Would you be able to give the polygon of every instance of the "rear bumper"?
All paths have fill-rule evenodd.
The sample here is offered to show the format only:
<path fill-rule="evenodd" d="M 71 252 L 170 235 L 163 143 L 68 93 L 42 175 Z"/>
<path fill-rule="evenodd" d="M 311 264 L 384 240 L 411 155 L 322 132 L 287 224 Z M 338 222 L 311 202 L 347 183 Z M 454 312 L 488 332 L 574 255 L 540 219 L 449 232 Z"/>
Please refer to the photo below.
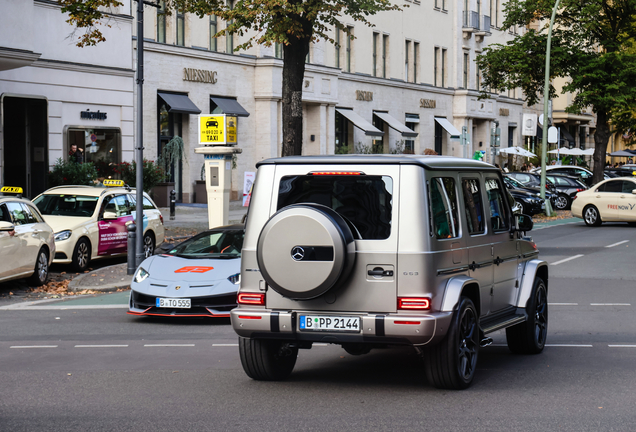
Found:
<path fill-rule="evenodd" d="M 330 313 L 318 312 L 307 312 L 312 315 L 360 316 L 362 320 L 361 332 L 349 333 L 318 331 L 304 331 L 299 329 L 297 318 L 300 312 L 275 311 L 259 309 L 238 308 L 231 311 L 230 315 L 233 328 L 238 335 L 245 338 L 332 343 L 340 344 L 345 343 L 366 343 L 419 346 L 437 342 L 445 336 L 452 317 L 452 312 L 443 312 L 423 315 Z"/>

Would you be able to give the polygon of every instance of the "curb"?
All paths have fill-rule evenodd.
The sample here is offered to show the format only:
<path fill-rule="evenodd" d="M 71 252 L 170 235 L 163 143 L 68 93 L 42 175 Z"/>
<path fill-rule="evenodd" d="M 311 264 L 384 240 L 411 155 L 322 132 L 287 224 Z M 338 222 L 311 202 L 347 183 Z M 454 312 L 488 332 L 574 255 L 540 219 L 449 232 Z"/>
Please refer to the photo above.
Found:
<path fill-rule="evenodd" d="M 131 281 L 127 282 L 109 283 L 104 284 L 99 286 L 80 286 L 83 279 L 87 277 L 93 273 L 93 272 L 102 271 L 111 267 L 115 267 L 113 266 L 108 266 L 98 270 L 93 270 L 92 272 L 86 273 L 75 278 L 68 284 L 68 290 L 74 292 L 78 292 L 84 290 L 91 290 L 101 292 L 114 292 L 121 289 L 129 288 L 133 279 L 131 275 Z"/>

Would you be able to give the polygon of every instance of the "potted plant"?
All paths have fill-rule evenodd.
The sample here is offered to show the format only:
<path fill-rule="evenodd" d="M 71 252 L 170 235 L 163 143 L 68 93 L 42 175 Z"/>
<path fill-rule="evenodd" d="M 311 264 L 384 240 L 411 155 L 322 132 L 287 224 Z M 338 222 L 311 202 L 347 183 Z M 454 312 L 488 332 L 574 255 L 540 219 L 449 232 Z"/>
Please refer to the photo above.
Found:
<path fill-rule="evenodd" d="M 49 173 L 49 177 L 48 182 L 50 187 L 65 185 L 93 185 L 98 176 L 98 173 L 93 163 L 79 163 L 72 161 L 64 161 L 60 158 L 58 158 L 53 168 Z"/>

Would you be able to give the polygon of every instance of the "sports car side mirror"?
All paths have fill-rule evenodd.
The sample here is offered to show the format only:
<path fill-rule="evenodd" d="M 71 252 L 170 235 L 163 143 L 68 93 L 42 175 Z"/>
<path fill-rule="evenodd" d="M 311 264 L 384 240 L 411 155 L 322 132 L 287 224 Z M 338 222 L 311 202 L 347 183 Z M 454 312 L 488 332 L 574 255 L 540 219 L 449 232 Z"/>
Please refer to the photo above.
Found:
<path fill-rule="evenodd" d="M 0 231 L 13 231 L 15 227 L 14 226 L 11 222 L 1 221 L 0 222 Z"/>
<path fill-rule="evenodd" d="M 533 226 L 533 221 L 531 217 L 527 215 L 523 214 L 515 214 L 513 231 L 519 231 L 524 232 L 532 230 Z"/>
<path fill-rule="evenodd" d="M 117 215 L 115 212 L 111 212 L 107 211 L 105 213 L 104 211 L 103 218 L 105 220 L 112 220 L 117 219 Z"/>

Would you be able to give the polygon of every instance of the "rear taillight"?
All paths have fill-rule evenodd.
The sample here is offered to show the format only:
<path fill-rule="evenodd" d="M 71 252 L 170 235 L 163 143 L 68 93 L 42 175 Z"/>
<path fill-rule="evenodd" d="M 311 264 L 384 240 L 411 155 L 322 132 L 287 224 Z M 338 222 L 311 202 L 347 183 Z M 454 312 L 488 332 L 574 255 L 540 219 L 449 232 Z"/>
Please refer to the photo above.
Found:
<path fill-rule="evenodd" d="M 572 202 L 574 200 L 579 196 L 577 195 L 576 195 L 572 197 Z"/>
<path fill-rule="evenodd" d="M 586 189 L 578 188 L 577 187 L 577 192 L 581 192 L 585 190 Z"/>
<path fill-rule="evenodd" d="M 405 310 L 426 310 L 430 309 L 430 298 L 398 298 L 398 309 Z"/>
<path fill-rule="evenodd" d="M 238 304 L 251 305 L 265 305 L 265 293 L 239 293 L 237 299 Z"/>
<path fill-rule="evenodd" d="M 160 214 L 159 215 L 162 226 L 164 223 L 163 216 Z"/>

